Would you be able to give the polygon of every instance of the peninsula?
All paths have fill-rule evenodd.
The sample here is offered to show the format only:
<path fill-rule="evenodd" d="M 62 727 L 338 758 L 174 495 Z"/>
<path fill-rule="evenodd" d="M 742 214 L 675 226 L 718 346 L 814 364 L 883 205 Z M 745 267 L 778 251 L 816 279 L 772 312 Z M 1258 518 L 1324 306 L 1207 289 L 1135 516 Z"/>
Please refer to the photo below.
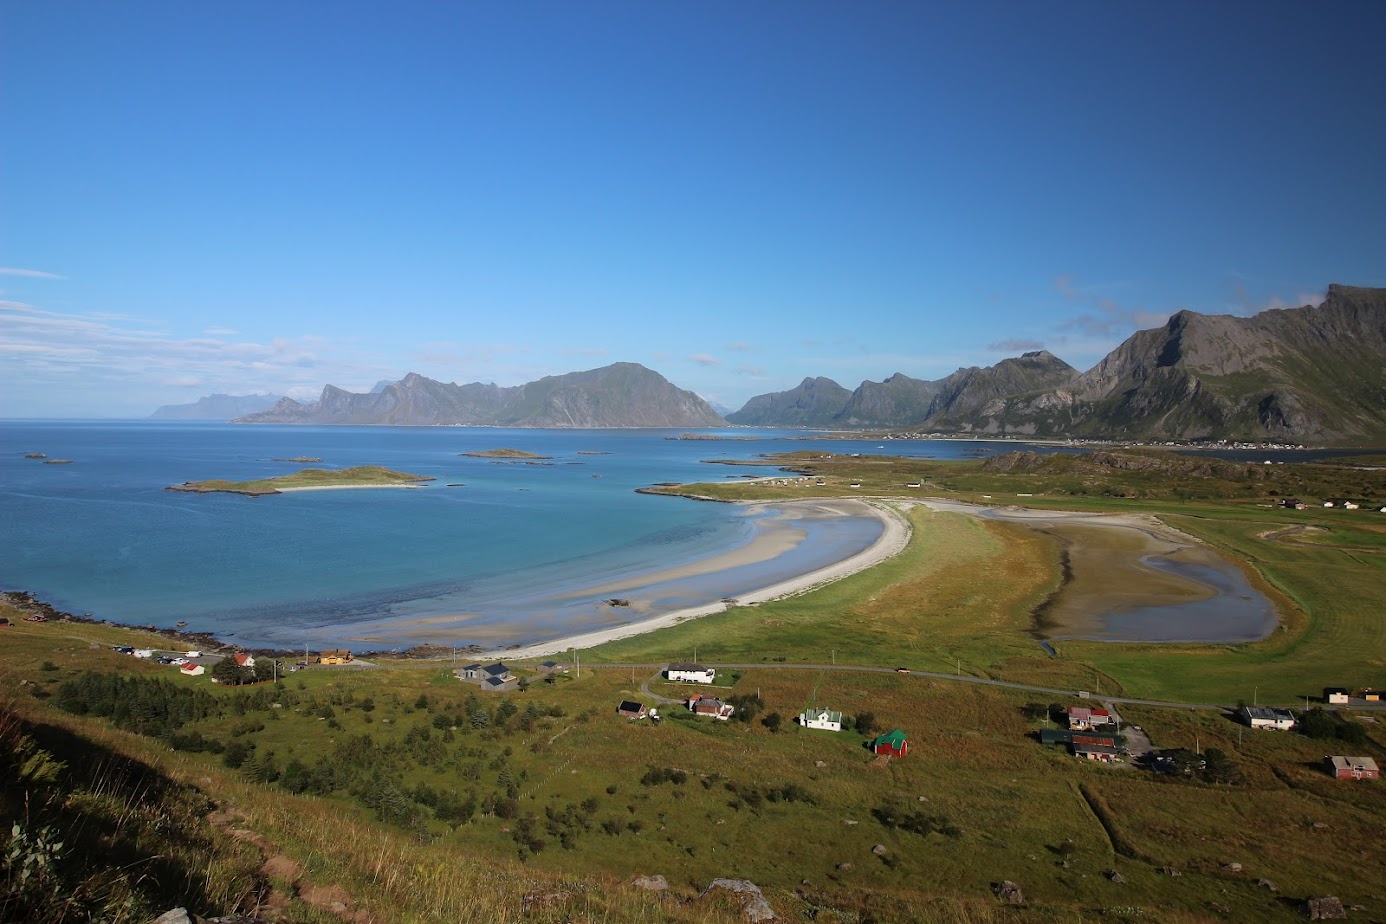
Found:
<path fill-rule="evenodd" d="M 217 479 L 170 486 L 166 490 L 196 493 L 232 493 L 255 496 L 305 490 L 383 487 L 416 487 L 418 483 L 435 480 L 429 476 L 421 476 L 395 471 L 379 466 L 359 466 L 338 470 L 310 468 L 292 474 L 260 480 L 235 482 Z"/>

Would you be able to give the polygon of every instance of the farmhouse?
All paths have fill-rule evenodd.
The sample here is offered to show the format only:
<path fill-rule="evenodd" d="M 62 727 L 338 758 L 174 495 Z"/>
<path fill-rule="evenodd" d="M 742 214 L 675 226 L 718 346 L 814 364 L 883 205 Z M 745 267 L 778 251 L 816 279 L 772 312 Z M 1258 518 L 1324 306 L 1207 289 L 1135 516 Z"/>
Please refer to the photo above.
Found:
<path fill-rule="evenodd" d="M 715 679 L 715 670 L 700 664 L 689 662 L 671 662 L 665 672 L 666 678 L 672 681 L 693 682 L 711 684 Z"/>
<path fill-rule="evenodd" d="M 325 650 L 321 652 L 318 658 L 318 663 L 323 664 L 342 664 L 350 662 L 352 658 L 351 652 L 344 649 L 334 649 L 332 650 Z"/>
<path fill-rule="evenodd" d="M 1379 779 L 1379 767 L 1372 758 L 1356 756 L 1324 756 L 1324 770 L 1336 779 Z"/>
<path fill-rule="evenodd" d="M 1280 500 L 1280 505 L 1282 508 L 1302 510 L 1308 506 L 1298 498 L 1290 497 L 1285 497 Z"/>
<path fill-rule="evenodd" d="M 647 714 L 647 709 L 645 705 L 641 703 L 630 701 L 622 701 L 618 708 L 618 714 L 631 719 L 639 719 L 644 718 Z"/>
<path fill-rule="evenodd" d="M 710 716 L 725 721 L 729 719 L 735 712 L 735 707 L 722 701 L 716 697 L 705 694 L 697 694 L 688 700 L 688 708 L 697 716 Z"/>
<path fill-rule="evenodd" d="M 877 737 L 872 743 L 872 749 L 875 754 L 887 756 L 902 757 L 908 753 L 909 743 L 904 732 L 898 729 L 894 729 Z"/>
<path fill-rule="evenodd" d="M 232 656 L 238 667 L 247 668 L 253 668 L 255 664 L 255 659 L 252 655 L 245 653 L 237 653 Z"/>
<path fill-rule="evenodd" d="M 1295 724 L 1295 718 L 1289 710 L 1255 706 L 1243 706 L 1239 711 L 1239 715 L 1246 724 L 1252 728 L 1265 728 L 1279 730 L 1290 730 Z"/>
<path fill-rule="evenodd" d="M 1067 711 L 1069 730 L 1087 730 L 1113 723 L 1110 713 L 1106 710 L 1083 707 L 1069 707 Z"/>
<path fill-rule="evenodd" d="M 1349 691 L 1344 688 L 1329 687 L 1323 689 L 1323 698 L 1326 703 L 1333 704 L 1348 704 L 1350 701 Z"/>
<path fill-rule="evenodd" d="M 802 727 L 840 732 L 842 728 L 842 716 L 840 712 L 820 708 L 807 710 L 799 716 L 799 722 Z"/>
<path fill-rule="evenodd" d="M 205 667 L 201 664 L 193 662 L 186 662 L 180 666 L 180 672 L 187 676 L 198 676 L 203 675 L 206 671 Z"/>

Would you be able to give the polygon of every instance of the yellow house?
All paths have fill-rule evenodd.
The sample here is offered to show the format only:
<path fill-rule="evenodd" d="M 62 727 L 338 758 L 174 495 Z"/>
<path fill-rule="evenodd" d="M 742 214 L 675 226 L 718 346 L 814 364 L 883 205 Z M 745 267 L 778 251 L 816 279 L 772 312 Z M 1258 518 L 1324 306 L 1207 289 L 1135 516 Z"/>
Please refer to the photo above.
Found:
<path fill-rule="evenodd" d="M 352 658 L 351 652 L 344 649 L 338 649 L 336 650 L 326 650 L 322 651 L 318 659 L 318 663 L 323 664 L 340 664 L 350 662 Z"/>

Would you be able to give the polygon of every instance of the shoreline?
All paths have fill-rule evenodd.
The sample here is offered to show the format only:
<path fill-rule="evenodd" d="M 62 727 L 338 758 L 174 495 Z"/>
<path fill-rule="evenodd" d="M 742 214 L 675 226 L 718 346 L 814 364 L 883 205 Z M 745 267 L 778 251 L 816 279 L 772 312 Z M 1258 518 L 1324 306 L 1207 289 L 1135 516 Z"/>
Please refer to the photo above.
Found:
<path fill-rule="evenodd" d="M 738 596 L 732 604 L 721 601 L 694 607 L 685 607 L 645 619 L 562 637 L 525 646 L 489 649 L 478 654 L 477 658 L 524 660 L 564 653 L 573 649 L 587 649 L 609 642 L 649 633 L 694 619 L 727 611 L 734 606 L 746 606 L 797 595 L 863 571 L 894 556 L 904 549 L 911 536 L 911 528 L 903 515 L 890 505 L 851 498 L 826 498 L 780 501 L 737 501 L 733 503 L 754 507 L 781 508 L 787 512 L 807 506 L 850 508 L 852 513 L 840 512 L 839 515 L 867 515 L 875 517 L 882 525 L 882 533 L 870 546 L 842 560 Z M 707 573 L 701 562 L 683 567 Z M 729 561 L 734 552 L 717 557 Z"/>

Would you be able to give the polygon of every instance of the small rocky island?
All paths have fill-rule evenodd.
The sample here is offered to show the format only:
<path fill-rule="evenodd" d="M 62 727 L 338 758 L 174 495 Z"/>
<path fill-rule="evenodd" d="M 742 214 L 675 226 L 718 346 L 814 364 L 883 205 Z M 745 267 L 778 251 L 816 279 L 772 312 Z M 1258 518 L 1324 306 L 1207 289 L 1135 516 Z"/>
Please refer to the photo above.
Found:
<path fill-rule="evenodd" d="M 195 493 L 233 493 L 251 496 L 259 496 L 301 490 L 380 487 L 400 487 L 411 488 L 434 478 L 395 471 L 379 466 L 359 466 L 338 470 L 310 468 L 292 474 L 260 480 L 236 482 L 221 480 L 212 480 L 169 486 L 166 490 Z"/>
<path fill-rule="evenodd" d="M 278 462 L 286 462 L 300 464 L 322 463 L 323 459 L 318 457 L 302 456 L 297 456 L 289 458 L 275 458 L 271 461 Z"/>
<path fill-rule="evenodd" d="M 501 448 L 497 449 L 467 452 L 458 454 L 464 457 L 516 460 L 540 460 L 551 459 L 552 457 L 511 448 Z"/>

